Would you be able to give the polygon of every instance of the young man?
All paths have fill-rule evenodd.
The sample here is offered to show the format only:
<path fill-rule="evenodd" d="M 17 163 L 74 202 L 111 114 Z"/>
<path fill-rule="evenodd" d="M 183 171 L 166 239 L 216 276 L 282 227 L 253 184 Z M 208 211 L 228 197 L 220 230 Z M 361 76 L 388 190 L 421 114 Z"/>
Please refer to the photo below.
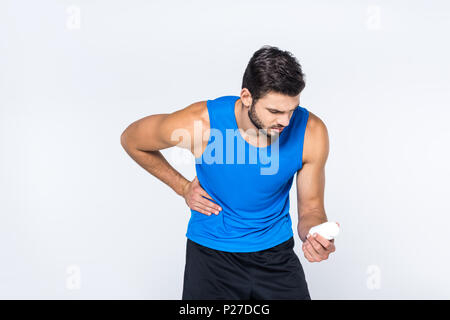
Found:
<path fill-rule="evenodd" d="M 127 153 L 141 166 L 170 187 L 185 200 L 191 211 L 191 216 L 187 230 L 186 260 L 182 299 L 311 299 L 302 266 L 293 248 L 294 242 L 289 207 L 289 192 L 296 172 L 299 222 L 297 228 L 305 258 L 312 263 L 327 259 L 335 249 L 334 243 L 318 235 L 309 237 L 308 232 L 311 227 L 327 221 L 324 205 L 325 165 L 329 150 L 328 134 L 325 124 L 315 115 L 299 105 L 300 93 L 305 85 L 300 64 L 290 53 L 274 47 L 265 46 L 254 53 L 245 71 L 240 96 L 224 96 L 194 103 L 170 114 L 157 114 L 145 117 L 133 123 L 122 133 L 121 142 Z M 189 182 L 167 162 L 159 150 L 173 146 L 185 148 L 194 154 L 197 176 Z"/>

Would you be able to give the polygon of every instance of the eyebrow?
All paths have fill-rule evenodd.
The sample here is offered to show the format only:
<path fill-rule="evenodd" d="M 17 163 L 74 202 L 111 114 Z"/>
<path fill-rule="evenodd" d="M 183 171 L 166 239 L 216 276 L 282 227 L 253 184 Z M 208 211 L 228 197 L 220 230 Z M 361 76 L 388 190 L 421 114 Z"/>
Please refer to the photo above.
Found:
<path fill-rule="evenodd" d="M 283 113 L 283 111 L 269 107 L 269 108 L 266 109 L 279 112 L 281 112 Z M 297 105 L 296 107 L 290 110 L 291 111 L 295 111 L 295 109 L 299 106 Z"/>

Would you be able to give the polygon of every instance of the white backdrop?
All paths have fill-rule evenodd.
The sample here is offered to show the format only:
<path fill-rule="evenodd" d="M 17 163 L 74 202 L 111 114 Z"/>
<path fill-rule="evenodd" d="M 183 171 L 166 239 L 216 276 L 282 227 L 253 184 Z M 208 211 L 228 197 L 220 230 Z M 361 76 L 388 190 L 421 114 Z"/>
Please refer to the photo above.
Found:
<path fill-rule="evenodd" d="M 173 112 L 194 102 L 229 95 L 239 95 L 243 72 L 252 54 L 266 43 L 294 53 L 306 73 L 306 86 L 299 103 L 320 117 L 329 128 L 330 152 L 326 168 L 325 206 L 329 221 L 339 221 L 342 227 L 334 252 L 328 260 L 310 264 L 301 252 L 301 242 L 296 231 L 297 219 L 296 187 L 291 188 L 291 214 L 294 229 L 295 249 L 304 268 L 312 299 L 450 299 L 448 232 L 450 206 L 448 201 L 449 159 L 450 47 L 447 40 L 450 23 L 450 4 L 445 1 L 261 1 L 155 1 L 57 0 L 30 1 L 2 0 L 0 7 L 0 299 L 181 299 L 186 240 L 185 235 L 190 212 L 182 197 L 137 165 L 120 146 L 120 135 L 129 123 L 151 114 Z M 162 150 L 169 162 L 189 180 L 195 177 L 194 157 L 176 148 Z M 188 162 L 175 161 L 181 153 Z"/>

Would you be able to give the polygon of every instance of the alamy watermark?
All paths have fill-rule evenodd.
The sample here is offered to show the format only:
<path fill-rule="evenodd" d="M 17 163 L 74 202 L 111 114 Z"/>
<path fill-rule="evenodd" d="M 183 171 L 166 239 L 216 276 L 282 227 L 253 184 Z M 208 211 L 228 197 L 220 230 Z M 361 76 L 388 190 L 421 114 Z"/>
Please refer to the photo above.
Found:
<path fill-rule="evenodd" d="M 372 30 L 380 30 L 381 28 L 381 7 L 377 5 L 371 5 L 367 7 L 367 14 L 366 25 L 367 29 Z"/>
<path fill-rule="evenodd" d="M 369 265 L 367 268 L 366 273 L 367 271 L 368 276 L 366 280 L 366 285 L 369 290 L 376 290 L 381 288 L 381 268 L 377 265 Z"/>
<path fill-rule="evenodd" d="M 198 149 L 203 145 L 198 141 L 204 141 L 209 138 L 211 140 L 208 146 L 199 157 L 195 158 L 195 164 L 257 164 L 261 164 L 260 171 L 262 175 L 272 175 L 277 174 L 279 167 L 279 135 L 271 137 L 272 142 L 268 145 L 268 139 L 263 132 L 259 130 L 260 141 L 264 139 L 265 147 L 249 146 L 248 160 L 246 156 L 246 144 L 250 144 L 243 139 L 242 133 L 245 132 L 251 135 L 255 136 L 257 131 L 253 128 L 246 131 L 239 129 L 225 129 L 225 137 L 221 130 L 213 128 L 207 129 L 202 136 L 202 121 L 196 119 L 194 122 L 194 154 L 199 154 L 203 151 Z M 171 133 L 171 141 L 180 141 L 177 146 L 182 147 L 191 146 L 192 140 L 190 132 L 184 128 L 178 128 Z M 235 152 L 235 143 L 236 145 L 236 153 Z"/>
<path fill-rule="evenodd" d="M 79 7 L 75 5 L 71 5 L 66 8 L 66 11 L 68 15 L 66 22 L 66 28 L 70 30 L 77 30 L 81 28 L 81 12 L 80 7 Z"/>
<path fill-rule="evenodd" d="M 66 272 L 68 275 L 66 279 L 66 289 L 71 290 L 79 290 L 81 287 L 81 271 L 79 266 L 77 265 L 71 265 L 66 268 Z"/>

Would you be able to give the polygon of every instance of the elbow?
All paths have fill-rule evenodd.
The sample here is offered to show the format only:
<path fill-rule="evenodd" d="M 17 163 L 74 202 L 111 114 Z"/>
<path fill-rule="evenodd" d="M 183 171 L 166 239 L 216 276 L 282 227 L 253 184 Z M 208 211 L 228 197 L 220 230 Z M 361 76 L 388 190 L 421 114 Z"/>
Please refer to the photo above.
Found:
<path fill-rule="evenodd" d="M 122 147 L 126 150 L 127 150 L 128 146 L 127 141 L 128 143 L 127 138 L 127 131 L 125 131 L 127 130 L 123 131 L 120 137 L 120 143 Z"/>
<path fill-rule="evenodd" d="M 135 140 L 134 140 L 132 135 L 130 135 L 130 131 L 127 129 L 121 134 L 120 139 L 120 143 L 123 149 L 130 155 L 134 153 L 139 150 L 136 145 Z"/>

